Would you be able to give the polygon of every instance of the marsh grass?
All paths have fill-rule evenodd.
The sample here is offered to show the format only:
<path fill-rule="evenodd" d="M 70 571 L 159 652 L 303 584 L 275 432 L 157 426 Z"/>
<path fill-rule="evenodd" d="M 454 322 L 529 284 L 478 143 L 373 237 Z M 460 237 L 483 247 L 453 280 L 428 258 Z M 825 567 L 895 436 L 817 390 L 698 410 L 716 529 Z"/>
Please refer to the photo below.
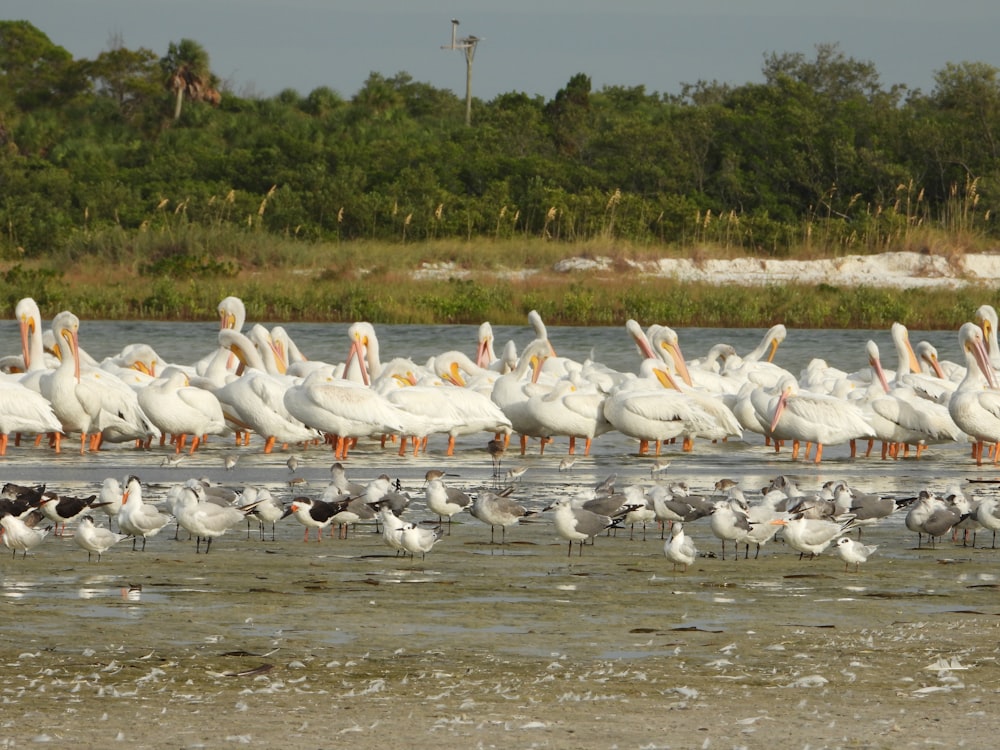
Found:
<path fill-rule="evenodd" d="M 700 244 L 691 248 L 635 245 L 605 237 L 573 244 L 531 238 L 391 243 L 367 241 L 318 244 L 249 230 L 237 232 L 227 228 L 180 225 L 168 232 L 153 230 L 131 234 L 116 229 L 82 236 L 47 260 L 19 260 L 1 268 L 7 310 L 23 296 L 34 296 L 46 316 L 67 308 L 86 318 L 204 320 L 213 319 L 218 301 L 229 294 L 242 297 L 252 319 L 282 321 L 347 321 L 364 319 L 384 323 L 475 323 L 520 324 L 534 308 L 551 324 L 616 325 L 628 318 L 664 321 L 675 326 L 756 327 L 791 321 L 799 328 L 879 328 L 897 320 L 928 329 L 956 327 L 966 320 L 969 309 L 983 303 L 1000 304 L 997 290 L 963 290 L 843 288 L 825 284 L 752 287 L 681 282 L 642 274 L 635 265 L 664 257 L 688 257 L 699 261 L 743 256 L 734 246 Z M 569 257 L 610 258 L 606 271 L 557 273 L 551 270 L 556 262 Z M 924 231 L 920 237 L 928 254 L 945 255 L 959 266 L 966 250 Z M 417 279 L 415 270 L 434 271 Z M 921 247 L 914 231 L 908 241 Z M 806 250 L 801 255 L 817 257 L 816 250 Z"/>

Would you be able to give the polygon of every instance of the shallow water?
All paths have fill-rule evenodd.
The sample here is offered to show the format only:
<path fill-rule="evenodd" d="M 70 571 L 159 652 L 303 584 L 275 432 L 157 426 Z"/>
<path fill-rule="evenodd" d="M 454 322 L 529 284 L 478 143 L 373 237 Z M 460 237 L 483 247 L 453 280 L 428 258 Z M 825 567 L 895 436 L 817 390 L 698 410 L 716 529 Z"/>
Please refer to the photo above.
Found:
<path fill-rule="evenodd" d="M 571 555 L 544 513 L 507 530 L 507 545 L 490 544 L 489 528 L 466 514 L 422 561 L 393 557 L 369 523 L 353 529 L 346 540 L 302 541 L 303 529 L 292 517 L 277 523 L 275 542 L 236 528 L 202 554 L 169 527 L 138 553 L 126 541 L 92 564 L 71 539 L 50 537 L 25 558 L 0 554 L 0 663 L 5 664 L 3 731 L 8 743 L 42 739 L 93 742 L 121 739 L 145 746 L 264 745 L 329 746 L 342 734 L 359 748 L 402 742 L 415 747 L 476 744 L 514 746 L 728 747 L 777 740 L 784 746 L 901 746 L 957 737 L 963 721 L 994 700 L 1000 673 L 996 662 L 998 555 L 982 532 L 973 546 L 943 539 L 935 548 L 918 548 L 900 513 L 863 534 L 879 551 L 855 574 L 829 552 L 809 562 L 777 541 L 764 546 L 758 559 L 725 559 L 705 520 L 685 526 L 703 555 L 687 574 L 674 573 L 663 556 L 659 529 L 622 529 Z M 503 467 L 528 466 L 513 496 L 538 512 L 558 496 L 581 494 L 613 472 L 624 484 L 686 481 L 694 492 L 708 492 L 720 477 L 738 479 L 750 498 L 777 474 L 788 474 L 808 491 L 831 479 L 845 479 L 862 490 L 902 497 L 958 485 L 967 493 L 994 493 L 994 484 L 970 484 L 967 479 L 1000 477 L 994 468 L 976 469 L 965 446 L 932 447 L 921 460 L 850 459 L 844 447 L 830 447 L 819 466 L 776 453 L 752 439 L 698 445 L 690 455 L 668 447 L 669 469 L 653 480 L 654 458 L 636 456 L 634 442 L 607 434 L 567 472 L 558 471 L 566 441 L 504 458 Z M 197 475 L 234 487 L 262 483 L 285 501 L 298 494 L 317 496 L 329 479 L 330 452 L 319 448 L 297 453 L 302 462 L 295 475 L 284 465 L 288 453 L 263 454 L 258 441 L 243 449 L 216 438 L 176 468 L 159 466 L 169 447 L 143 452 L 119 445 L 94 456 L 22 445 L 2 459 L 2 481 L 45 484 L 70 494 L 95 491 L 105 476 L 140 475 L 147 500 L 161 499 L 169 485 Z M 413 458 L 367 441 L 346 461 L 350 478 L 362 482 L 386 472 L 414 497 L 407 517 L 429 522 L 420 485 L 428 468 L 445 468 L 451 484 L 473 492 L 495 484 L 484 439 L 465 438 L 453 459 L 443 456 L 444 441 L 432 438 L 428 454 Z M 80 342 L 97 357 L 135 340 L 149 341 L 168 359 L 208 348 L 214 325 L 85 323 Z M 847 370 L 861 366 L 867 332 L 791 332 L 777 359 L 792 371 L 818 351 L 859 352 L 857 362 L 835 363 Z M 473 327 L 386 328 L 383 357 L 406 353 L 417 359 L 475 338 Z M 559 353 L 625 362 L 636 358 L 622 331 L 549 329 Z M 290 332 L 307 354 L 334 359 L 345 327 L 304 326 Z M 681 331 L 689 358 L 717 340 L 731 340 L 740 352 L 755 346 L 762 332 Z M 962 668 L 926 669 L 938 660 L 954 658 Z M 943 334 L 938 336 L 941 357 L 954 358 Z M 222 468 L 225 455 L 241 456 L 232 472 Z M 496 333 L 527 341 L 526 328 Z M 62 717 L 40 705 L 65 705 Z"/>

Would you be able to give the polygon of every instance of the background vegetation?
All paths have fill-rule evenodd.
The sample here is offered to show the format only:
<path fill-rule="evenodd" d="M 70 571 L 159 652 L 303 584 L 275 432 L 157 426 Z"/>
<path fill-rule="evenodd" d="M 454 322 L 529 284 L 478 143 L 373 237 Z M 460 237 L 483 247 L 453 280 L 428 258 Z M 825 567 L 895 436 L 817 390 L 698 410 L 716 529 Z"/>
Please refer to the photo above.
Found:
<path fill-rule="evenodd" d="M 326 87 L 302 94 L 290 88 L 271 98 L 240 97 L 213 76 L 208 52 L 192 39 L 179 40 L 162 55 L 113 40 L 95 60 L 75 59 L 27 21 L 0 22 L 0 258 L 6 303 L 30 292 L 46 307 L 72 306 L 81 313 L 120 317 L 205 317 L 222 295 L 238 292 L 273 318 L 476 321 L 483 317 L 520 322 L 531 307 L 547 308 L 553 322 L 610 323 L 643 310 L 673 324 L 760 325 L 785 313 L 754 290 L 723 290 L 617 279 L 585 281 L 543 273 L 560 256 L 598 253 L 620 259 L 680 255 L 822 256 L 901 249 L 957 254 L 994 248 L 1000 165 L 1000 82 L 997 68 L 975 61 L 954 63 L 937 72 L 932 92 L 883 85 L 873 64 L 845 57 L 836 45 L 819 46 L 812 60 L 799 53 L 766 55 L 762 83 L 733 86 L 699 80 L 670 95 L 616 86 L 594 91 L 586 74 L 574 75 L 550 102 L 515 91 L 474 103 L 472 127 L 464 125 L 464 100 L 407 76 L 372 73 L 350 99 Z M 914 296 L 830 289 L 781 296 L 781 305 L 802 304 L 815 326 L 875 323 Z M 441 261 L 480 275 L 465 279 L 414 281 L 408 271 Z M 522 268 L 543 270 L 528 282 L 497 274 Z M 951 297 L 943 292 L 934 312 L 946 326 Z M 841 300 L 862 294 L 852 310 L 837 309 Z"/>

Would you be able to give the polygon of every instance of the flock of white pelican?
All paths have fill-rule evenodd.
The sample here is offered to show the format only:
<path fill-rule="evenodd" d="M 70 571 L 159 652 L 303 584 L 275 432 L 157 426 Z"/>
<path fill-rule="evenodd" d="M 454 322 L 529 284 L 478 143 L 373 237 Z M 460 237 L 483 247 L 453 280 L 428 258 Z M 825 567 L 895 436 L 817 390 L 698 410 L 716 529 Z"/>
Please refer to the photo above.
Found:
<path fill-rule="evenodd" d="M 511 341 L 496 355 L 491 325 L 481 325 L 474 358 L 452 348 L 421 364 L 402 356 L 383 363 L 375 327 L 363 321 L 348 327 L 347 358 L 338 364 L 305 357 L 282 327 L 246 326 L 246 311 L 239 298 L 228 297 L 218 305 L 220 328 L 214 350 L 196 362 L 165 363 L 149 344 L 131 344 L 99 363 L 80 346 L 80 320 L 68 310 L 57 314 L 45 332 L 34 300 L 22 299 L 15 308 L 23 351 L 0 360 L 0 456 L 24 435 L 44 436 L 57 453 L 65 436 L 79 436 L 81 453 L 112 443 L 132 443 L 147 448 L 170 439 L 174 452 L 193 451 L 209 436 L 235 435 L 239 446 L 258 435 L 267 454 L 275 448 L 329 442 L 340 461 L 359 439 L 398 440 L 399 453 L 426 451 L 429 437 L 446 436 L 449 457 L 462 436 L 488 434 L 492 453 L 500 456 L 515 433 L 524 454 L 529 440 L 538 440 L 542 450 L 555 437 L 568 437 L 570 455 L 580 440 L 587 455 L 595 438 L 613 430 L 638 442 L 638 454 L 660 453 L 664 444 L 678 441 L 687 452 L 700 440 L 717 441 L 756 435 L 777 449 L 789 443 L 794 460 L 805 446 L 805 458 L 820 462 L 824 446 L 850 444 L 852 458 L 861 440 L 867 455 L 880 442 L 883 458 L 945 442 L 969 442 L 978 464 L 1000 443 L 1000 392 L 997 388 L 997 313 L 985 305 L 957 332 L 965 363 L 942 362 L 926 341 L 913 347 L 902 323 L 892 325 L 895 369 L 884 368 L 876 343 L 868 341 L 868 365 L 855 372 L 840 371 L 818 357 L 797 375 L 774 364 L 774 353 L 787 334 L 784 325 L 771 327 L 755 350 L 740 355 L 729 344 L 714 345 L 703 359 L 686 360 L 677 333 L 666 326 L 627 322 L 624 329 L 636 346 L 636 360 L 618 366 L 559 357 L 538 314 L 528 314 L 535 336 L 519 353 Z"/>

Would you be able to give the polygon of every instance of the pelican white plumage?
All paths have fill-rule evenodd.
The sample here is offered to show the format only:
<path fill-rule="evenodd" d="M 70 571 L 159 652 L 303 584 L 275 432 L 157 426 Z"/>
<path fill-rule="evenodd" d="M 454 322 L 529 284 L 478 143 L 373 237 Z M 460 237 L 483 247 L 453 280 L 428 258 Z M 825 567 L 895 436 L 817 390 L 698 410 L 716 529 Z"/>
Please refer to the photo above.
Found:
<path fill-rule="evenodd" d="M 542 381 L 541 372 L 541 363 L 550 351 L 547 340 L 535 340 L 525 347 L 514 370 L 497 378 L 495 382 L 491 396 L 492 401 L 499 406 L 511 424 L 513 430 L 521 436 L 521 455 L 525 454 L 528 436 L 545 438 L 542 427 L 527 408 L 528 401 L 532 396 L 547 393 L 551 386 L 551 380 Z"/>
<path fill-rule="evenodd" d="M 580 373 L 572 373 L 567 377 L 557 382 L 550 391 L 530 397 L 525 407 L 531 416 L 540 426 L 546 436 L 565 436 L 570 438 L 569 454 L 574 453 L 576 437 L 583 438 L 585 442 L 584 455 L 589 455 L 593 439 L 611 430 L 612 426 L 605 415 L 604 408 L 607 395 L 585 381 Z"/>
<path fill-rule="evenodd" d="M 336 438 L 335 456 L 338 460 L 346 457 L 349 441 L 356 438 L 387 434 L 405 435 L 406 415 L 372 388 L 341 378 L 335 378 L 327 372 L 319 370 L 307 376 L 302 382 L 287 389 L 284 396 L 284 405 L 290 414 L 308 427 L 318 430 Z"/>
<path fill-rule="evenodd" d="M 651 441 L 656 443 L 655 453 L 659 456 L 661 443 L 684 435 L 689 435 L 713 429 L 716 424 L 716 419 L 694 400 L 685 396 L 670 374 L 658 360 L 646 359 L 641 363 L 639 377 L 630 378 L 608 396 L 604 407 L 605 415 L 612 426 L 621 433 L 640 441 L 639 454 L 645 454 Z"/>
<path fill-rule="evenodd" d="M 793 440 L 793 459 L 797 459 L 799 443 L 816 444 L 815 462 L 820 463 L 824 446 L 851 442 L 853 452 L 854 441 L 861 438 L 875 437 L 875 431 L 865 419 L 860 408 L 843 398 L 800 391 L 794 377 L 788 376 L 779 382 L 779 392 L 767 400 L 761 417 L 769 422 L 769 433 L 774 440 Z"/>
<path fill-rule="evenodd" d="M 1000 369 L 1000 345 L 998 345 L 998 314 L 993 306 L 985 304 L 979 307 L 975 314 L 974 321 L 982 330 L 984 337 L 984 342 L 990 363 L 994 370 Z"/>
<path fill-rule="evenodd" d="M 959 343 L 966 360 L 966 375 L 953 394 L 948 405 L 949 413 L 957 426 L 974 440 L 973 456 L 980 466 L 982 462 L 984 443 L 1000 444 L 1000 393 L 985 345 L 983 333 L 979 327 L 970 322 L 962 325 L 959 331 Z M 994 461 L 1000 460 L 1000 455 L 995 453 Z"/>
<path fill-rule="evenodd" d="M 192 455 L 206 435 L 224 435 L 228 429 L 219 399 L 212 393 L 203 389 L 190 386 L 188 376 L 183 370 L 168 366 L 155 382 L 145 387 L 138 393 L 139 403 L 152 423 L 165 435 L 172 435 L 176 441 L 176 452 L 180 453 L 184 449 L 188 436 L 192 440 L 190 450 Z"/>

